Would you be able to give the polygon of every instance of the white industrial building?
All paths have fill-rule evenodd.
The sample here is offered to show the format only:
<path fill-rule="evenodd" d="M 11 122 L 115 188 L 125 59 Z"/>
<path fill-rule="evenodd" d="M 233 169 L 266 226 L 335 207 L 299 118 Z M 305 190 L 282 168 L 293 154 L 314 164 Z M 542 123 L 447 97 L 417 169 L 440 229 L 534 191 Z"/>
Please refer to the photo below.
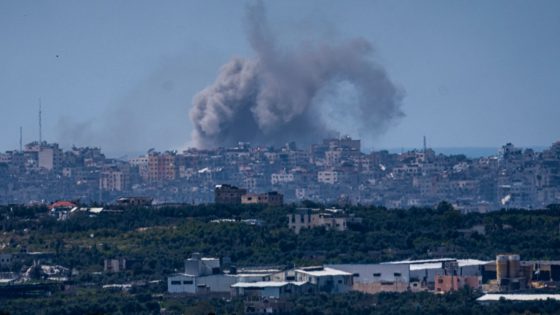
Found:
<path fill-rule="evenodd" d="M 221 274 L 202 276 L 197 276 L 186 274 L 176 274 L 168 277 L 168 293 L 175 293 L 203 294 L 210 293 L 222 293 L 226 294 L 230 292 L 231 285 L 237 282 L 237 278 L 235 275 Z"/>
<path fill-rule="evenodd" d="M 237 282 L 237 278 L 233 276 L 227 275 L 222 273 L 220 261 L 218 258 L 206 258 L 195 252 L 190 259 L 185 260 L 185 272 L 172 275 L 168 277 L 168 293 L 187 293 L 192 294 L 215 293 L 228 293 L 231 285 Z"/>
<path fill-rule="evenodd" d="M 261 282 L 254 282 L 250 283 L 246 282 L 245 283 L 241 282 L 231 285 L 232 291 L 231 289 L 232 296 L 256 296 L 266 298 L 274 298 L 276 299 L 297 296 L 303 294 L 309 294 L 314 292 L 314 286 L 313 286 L 307 282 L 297 282 L 275 281 L 265 281 Z"/>
<path fill-rule="evenodd" d="M 403 292 L 409 289 L 410 275 L 409 265 L 403 264 L 334 264 L 332 265 L 327 265 L 327 267 L 347 272 L 353 275 L 353 281 L 352 290 L 368 293 L 389 292 Z"/>
<path fill-rule="evenodd" d="M 297 282 L 308 282 L 311 284 L 316 286 L 318 291 L 333 293 L 342 293 L 350 291 L 352 288 L 352 273 L 347 272 L 327 267 L 319 266 L 321 267 L 308 267 L 295 270 L 295 278 Z"/>
<path fill-rule="evenodd" d="M 409 277 L 411 283 L 419 284 L 423 287 L 433 290 L 435 282 L 435 276 L 448 274 L 451 272 L 458 276 L 482 276 L 483 266 L 490 262 L 473 259 L 440 258 L 438 259 L 414 260 L 408 260 L 382 263 L 382 264 L 395 265 L 405 265 L 409 266 Z"/>
<path fill-rule="evenodd" d="M 185 272 L 172 275 L 168 277 L 168 293 L 175 293 L 199 294 L 216 293 L 228 294 L 232 285 L 239 282 L 241 283 L 269 281 L 272 274 L 279 270 L 252 270 L 250 269 L 242 270 L 238 273 L 233 270 L 228 273 L 223 273 L 220 259 L 201 257 L 199 253 L 194 253 L 191 258 L 185 260 Z"/>
<path fill-rule="evenodd" d="M 197 254 L 185 261 L 185 272 L 172 275 L 168 277 L 168 292 L 173 293 L 203 294 L 210 293 L 232 294 L 234 296 L 255 296 L 265 298 L 276 298 L 288 296 L 295 294 L 305 294 L 317 292 L 342 293 L 353 290 L 368 293 L 416 291 L 435 290 L 435 278 L 443 276 L 482 277 L 484 266 L 490 262 L 472 259 L 459 259 L 447 258 L 420 260 L 409 260 L 389 262 L 377 264 L 335 264 L 311 267 L 305 267 L 280 271 L 276 269 L 242 269 L 238 271 L 232 268 L 228 273 L 222 272 L 220 260 L 216 258 L 204 258 Z"/>

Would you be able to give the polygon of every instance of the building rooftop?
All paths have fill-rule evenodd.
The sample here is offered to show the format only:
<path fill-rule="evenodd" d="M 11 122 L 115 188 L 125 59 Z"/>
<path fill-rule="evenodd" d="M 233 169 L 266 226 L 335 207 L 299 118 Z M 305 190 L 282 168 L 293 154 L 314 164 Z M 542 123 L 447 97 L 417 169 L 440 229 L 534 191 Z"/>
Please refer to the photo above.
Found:
<path fill-rule="evenodd" d="M 169 277 L 183 276 L 188 277 L 195 277 L 197 276 L 185 273 L 173 273 L 175 274 L 171 274 Z"/>
<path fill-rule="evenodd" d="M 296 272 L 298 272 L 306 274 L 313 276 L 334 276 L 341 275 L 346 276 L 350 276 L 353 274 L 347 272 L 327 267 L 323 267 L 325 268 L 323 268 L 319 270 L 311 269 L 313 270 L 297 269 L 296 268 Z"/>
<path fill-rule="evenodd" d="M 494 262 L 493 260 L 489 261 L 485 261 L 474 259 L 457 259 L 457 260 L 459 267 L 471 266 L 484 265 L 488 264 L 489 263 Z"/>
<path fill-rule="evenodd" d="M 466 259 L 444 258 L 437 259 L 413 260 L 408 260 L 389 262 L 385 262 L 381 264 L 410 264 L 410 270 L 433 269 L 442 268 L 442 262 L 457 261 L 459 267 L 471 266 L 484 265 L 493 261 L 484 261 L 476 259 Z"/>
<path fill-rule="evenodd" d="M 417 270 L 434 269 L 438 269 L 442 268 L 442 263 L 440 262 L 437 262 L 433 263 L 410 264 L 410 270 L 413 271 Z"/>
<path fill-rule="evenodd" d="M 414 260 L 407 260 L 388 262 L 384 262 L 381 264 L 416 264 L 433 263 L 438 262 L 453 261 L 457 259 L 451 258 L 436 258 L 438 259 L 434 259 Z"/>
<path fill-rule="evenodd" d="M 304 284 L 308 282 L 295 282 L 275 281 L 262 281 L 258 282 L 239 282 L 232 285 L 232 287 L 237 288 L 259 288 L 278 287 L 282 287 L 286 285 L 291 284 L 298 286 L 299 286 Z"/>

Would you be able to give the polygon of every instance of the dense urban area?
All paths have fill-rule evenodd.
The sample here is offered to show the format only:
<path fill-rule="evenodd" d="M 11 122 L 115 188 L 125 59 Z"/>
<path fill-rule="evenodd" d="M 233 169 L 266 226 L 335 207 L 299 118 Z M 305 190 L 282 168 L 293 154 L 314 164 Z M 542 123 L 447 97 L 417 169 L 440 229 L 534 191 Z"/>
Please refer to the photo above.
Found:
<path fill-rule="evenodd" d="M 211 150 L 188 149 L 182 153 L 149 151 L 146 155 L 126 161 L 106 158 L 98 148 L 74 148 L 65 152 L 55 144 L 35 142 L 0 156 L 0 314 L 77 314 L 98 313 L 149 314 L 419 314 L 558 313 L 560 301 L 560 141 L 541 152 L 504 145 L 494 157 L 468 158 L 463 155 L 437 155 L 429 148 L 394 154 L 385 151 L 362 153 L 360 141 L 343 136 L 300 151 L 293 143 L 279 149 L 255 147 L 242 143 L 236 147 Z"/>
<path fill-rule="evenodd" d="M 462 212 L 486 212 L 503 208 L 517 208 L 536 209 L 560 202 L 560 141 L 541 152 L 516 147 L 511 144 L 504 145 L 495 156 L 469 158 L 463 155 L 439 155 L 424 145 L 423 149 L 396 154 L 385 151 L 362 152 L 360 140 L 343 137 L 338 139 L 328 139 L 304 149 L 291 142 L 280 148 L 252 146 L 246 142 L 234 147 L 208 150 L 190 149 L 180 153 L 174 151 L 158 152 L 150 150 L 145 155 L 127 160 L 106 158 L 99 148 L 75 147 L 65 152 L 56 144 L 34 142 L 0 155 L 0 204 L 13 204 L 46 203 L 58 200 L 105 203 L 112 202 L 121 197 L 140 196 L 151 198 L 155 204 L 176 203 L 200 204 L 213 202 L 215 185 L 226 184 L 241 188 L 252 194 L 275 192 L 282 195 L 283 201 L 289 203 L 307 200 L 323 203 L 377 205 L 393 208 L 404 208 L 416 206 L 432 206 L 445 199 Z"/>

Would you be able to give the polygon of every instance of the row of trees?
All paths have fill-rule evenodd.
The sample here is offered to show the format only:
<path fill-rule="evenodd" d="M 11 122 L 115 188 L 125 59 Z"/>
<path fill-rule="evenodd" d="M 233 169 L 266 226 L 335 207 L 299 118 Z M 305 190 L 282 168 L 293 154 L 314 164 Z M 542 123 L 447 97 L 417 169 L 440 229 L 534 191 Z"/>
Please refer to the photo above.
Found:
<path fill-rule="evenodd" d="M 515 210 L 462 215 L 446 203 L 436 208 L 418 208 L 390 210 L 384 208 L 357 206 L 346 210 L 364 219 L 362 224 L 352 226 L 345 232 L 328 231 L 321 228 L 306 230 L 297 235 L 288 229 L 287 214 L 296 209 L 290 206 L 277 208 L 211 205 L 131 209 L 118 213 L 102 213 L 96 216 L 86 213 L 76 214 L 68 220 L 60 222 L 38 212 L 30 217 L 28 209 L 20 210 L 26 215 L 18 216 L 15 210 L 11 220 L 3 220 L 4 241 L 9 243 L 11 250 L 23 247 L 33 250 L 50 251 L 56 254 L 57 263 L 82 270 L 100 270 L 104 258 L 125 257 L 130 261 L 129 277 L 161 277 L 182 268 L 183 260 L 195 252 L 218 257 L 228 256 L 237 265 L 276 264 L 306 264 L 352 262 L 375 262 L 399 259 L 450 256 L 461 258 L 493 259 L 498 252 L 517 252 L 525 259 L 560 259 L 560 211 L 553 209 L 534 211 Z M 262 226 L 239 223 L 212 223 L 216 218 L 243 219 L 254 218 L 264 220 Z"/>
<path fill-rule="evenodd" d="M 324 294 L 298 297 L 288 301 L 293 306 L 288 314 L 303 315 L 328 315 L 381 314 L 385 315 L 396 314 L 446 314 L 482 315 L 489 314 L 558 314 L 560 302 L 552 300 L 533 302 L 521 302 L 501 301 L 486 305 L 476 302 L 477 294 L 465 289 L 464 290 L 443 295 L 428 293 L 384 293 L 371 295 L 354 292 L 336 295 Z M 0 300 L 0 314 L 114 314 L 159 314 L 163 308 L 166 314 L 244 314 L 243 301 L 238 299 L 229 300 L 188 297 L 175 298 L 167 297 L 155 299 L 149 294 L 138 292 L 123 293 L 89 289 L 76 294 L 60 293 L 47 298 L 33 298 L 9 300 Z"/>

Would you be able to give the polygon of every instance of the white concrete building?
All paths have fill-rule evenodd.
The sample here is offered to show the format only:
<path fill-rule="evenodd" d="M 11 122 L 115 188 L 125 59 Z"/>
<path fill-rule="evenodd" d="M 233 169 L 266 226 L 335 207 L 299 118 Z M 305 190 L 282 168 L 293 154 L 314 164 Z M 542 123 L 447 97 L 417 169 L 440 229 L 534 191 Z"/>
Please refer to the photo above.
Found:
<path fill-rule="evenodd" d="M 317 181 L 320 183 L 330 184 L 334 184 L 338 182 L 339 178 L 339 173 L 336 171 L 330 170 L 327 170 L 323 171 L 319 171 L 318 174 Z"/>
<path fill-rule="evenodd" d="M 229 292 L 229 286 L 237 281 L 235 277 L 229 277 L 222 273 L 220 261 L 218 258 L 209 258 L 203 257 L 198 253 L 193 253 L 192 257 L 185 260 L 185 272 L 176 274 L 168 277 L 168 292 L 173 293 L 186 293 L 195 294 L 199 293 L 220 292 L 225 293 Z"/>
<path fill-rule="evenodd" d="M 226 294 L 230 292 L 230 286 L 237 282 L 237 278 L 235 275 L 221 274 L 202 276 L 196 276 L 182 273 L 180 274 L 176 274 L 168 277 L 168 292 L 171 293 L 204 294 L 211 293 L 221 293 Z"/>
<path fill-rule="evenodd" d="M 256 296 L 266 298 L 271 298 L 276 299 L 297 296 L 303 294 L 309 294 L 314 292 L 314 287 L 307 282 L 296 282 L 274 281 L 265 281 L 261 282 L 251 282 L 253 283 L 241 282 L 231 285 L 232 290 L 231 291 L 232 296 Z"/>
<path fill-rule="evenodd" d="M 352 290 L 373 294 L 381 292 L 403 292 L 408 290 L 410 281 L 409 272 L 409 266 L 405 264 L 335 264 L 331 265 L 326 265 L 326 267 L 344 271 L 352 274 L 353 278 L 353 283 Z"/>
<path fill-rule="evenodd" d="M 295 270 L 295 277 L 297 282 L 308 282 L 313 285 L 316 286 L 318 291 L 332 293 L 343 293 L 351 290 L 353 282 L 351 273 L 327 267 L 308 267 Z"/>
<path fill-rule="evenodd" d="M 310 209 L 304 208 L 302 209 L 298 209 L 294 214 L 288 214 L 288 227 L 297 234 L 303 229 L 319 227 L 324 227 L 328 230 L 344 231 L 347 230 L 347 225 L 350 218 L 344 214 L 344 212 L 337 213 L 327 210 L 321 213 L 320 209 Z"/>
<path fill-rule="evenodd" d="M 271 183 L 272 185 L 289 183 L 294 181 L 294 174 L 283 171 L 284 172 L 272 173 L 271 176 Z"/>
<path fill-rule="evenodd" d="M 191 275 L 198 276 L 202 276 L 216 274 L 221 274 L 221 266 L 219 258 L 211 258 L 203 257 L 198 253 L 193 253 L 192 257 L 185 260 L 185 273 Z"/>

